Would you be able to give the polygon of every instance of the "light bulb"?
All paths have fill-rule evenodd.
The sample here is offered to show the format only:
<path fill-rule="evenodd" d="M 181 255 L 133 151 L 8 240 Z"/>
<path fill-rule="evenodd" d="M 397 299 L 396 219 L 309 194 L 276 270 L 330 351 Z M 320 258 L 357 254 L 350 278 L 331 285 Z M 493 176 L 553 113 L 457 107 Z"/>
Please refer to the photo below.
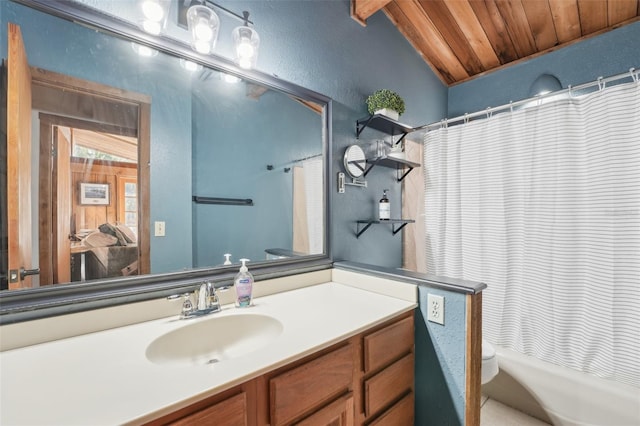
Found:
<path fill-rule="evenodd" d="M 198 52 L 204 54 L 209 54 L 211 51 L 211 45 L 208 41 L 204 41 L 197 40 L 193 41 L 193 48 Z"/>
<path fill-rule="evenodd" d="M 238 57 L 243 58 L 251 58 L 254 54 L 255 51 L 249 39 L 243 38 L 239 43 L 236 49 L 237 49 L 237 53 Z"/>
<path fill-rule="evenodd" d="M 195 24 L 193 32 L 198 41 L 209 42 L 212 38 L 213 32 L 209 25 L 208 21 L 204 19 L 201 19 Z"/>
<path fill-rule="evenodd" d="M 163 8 L 157 1 L 153 0 L 145 0 L 142 4 L 142 10 L 145 17 L 149 20 L 156 21 L 160 21 L 163 19 L 165 12 Z"/>
<path fill-rule="evenodd" d="M 241 68 L 246 69 L 251 69 L 252 67 L 252 62 L 250 58 L 238 58 L 238 64 Z"/>

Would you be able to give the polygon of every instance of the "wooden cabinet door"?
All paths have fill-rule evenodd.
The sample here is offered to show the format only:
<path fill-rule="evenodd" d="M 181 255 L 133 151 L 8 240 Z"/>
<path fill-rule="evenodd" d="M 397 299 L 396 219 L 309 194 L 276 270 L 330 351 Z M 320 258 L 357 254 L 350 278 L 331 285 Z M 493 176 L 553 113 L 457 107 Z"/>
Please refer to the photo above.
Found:
<path fill-rule="evenodd" d="M 327 405 L 310 416 L 300 422 L 295 424 L 297 426 L 353 426 L 354 422 L 354 402 L 353 395 L 350 393 L 342 397 Z"/>
<path fill-rule="evenodd" d="M 247 426 L 247 403 L 246 394 L 244 392 L 229 398 L 180 419 L 170 424 L 176 426 Z"/>

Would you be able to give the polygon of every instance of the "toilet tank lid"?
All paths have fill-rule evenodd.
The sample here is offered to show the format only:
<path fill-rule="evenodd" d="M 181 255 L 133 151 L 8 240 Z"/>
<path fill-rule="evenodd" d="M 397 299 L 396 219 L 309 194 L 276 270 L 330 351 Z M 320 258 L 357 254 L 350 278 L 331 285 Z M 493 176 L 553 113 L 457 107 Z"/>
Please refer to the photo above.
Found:
<path fill-rule="evenodd" d="M 490 343 L 483 339 L 482 342 L 482 359 L 484 360 L 489 359 L 495 357 L 495 353 L 496 353 L 494 348 Z"/>

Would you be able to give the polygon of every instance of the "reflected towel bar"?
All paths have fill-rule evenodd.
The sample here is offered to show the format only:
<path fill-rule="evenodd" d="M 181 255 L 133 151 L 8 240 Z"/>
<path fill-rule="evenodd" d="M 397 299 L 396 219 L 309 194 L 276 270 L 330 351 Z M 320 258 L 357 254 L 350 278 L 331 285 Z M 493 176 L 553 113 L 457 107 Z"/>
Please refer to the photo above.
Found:
<path fill-rule="evenodd" d="M 253 206 L 254 204 L 252 199 L 246 199 L 226 198 L 212 197 L 208 197 L 192 196 L 193 201 L 199 204 L 209 204 L 228 205 L 249 206 Z"/>

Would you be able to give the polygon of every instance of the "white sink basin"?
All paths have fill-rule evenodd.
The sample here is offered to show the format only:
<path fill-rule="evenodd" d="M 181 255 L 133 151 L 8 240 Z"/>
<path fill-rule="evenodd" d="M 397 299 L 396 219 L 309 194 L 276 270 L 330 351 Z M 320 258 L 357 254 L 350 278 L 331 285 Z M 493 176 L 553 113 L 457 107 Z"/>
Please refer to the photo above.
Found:
<path fill-rule="evenodd" d="M 217 316 L 212 313 L 210 317 L 190 324 L 185 320 L 186 325 L 178 329 L 169 332 L 157 338 L 147 347 L 146 355 L 149 360 L 158 364 L 191 365 L 201 365 L 212 364 L 244 355 L 262 348 L 277 338 L 281 333 L 283 329 L 281 322 L 270 316 L 259 314 L 237 314 L 226 316 Z"/>

